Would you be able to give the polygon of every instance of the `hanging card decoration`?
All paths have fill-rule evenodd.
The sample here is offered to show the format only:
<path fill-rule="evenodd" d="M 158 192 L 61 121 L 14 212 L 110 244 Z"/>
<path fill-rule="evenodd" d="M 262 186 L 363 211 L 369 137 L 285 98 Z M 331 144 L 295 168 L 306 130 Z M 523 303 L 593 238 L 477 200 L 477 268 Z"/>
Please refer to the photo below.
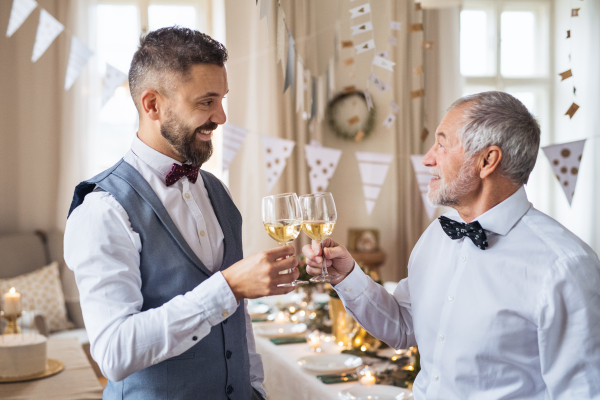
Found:
<path fill-rule="evenodd" d="M 579 169 L 586 139 L 567 143 L 547 146 L 542 148 L 551 165 L 552 169 L 564 192 L 570 205 L 571 205 L 575 190 Z"/>
<path fill-rule="evenodd" d="M 222 166 L 223 170 L 228 170 L 231 163 L 237 154 L 243 143 L 248 131 L 247 129 L 228 123 L 223 126 L 223 145 Z"/>
<path fill-rule="evenodd" d="M 371 21 L 365 23 L 353 26 L 351 26 L 352 31 L 352 35 L 360 34 L 361 33 L 371 31 L 373 30 L 373 26 Z"/>
<path fill-rule="evenodd" d="M 355 47 L 357 51 L 357 55 L 373 49 L 375 49 L 375 43 L 373 39 L 356 46 Z"/>
<path fill-rule="evenodd" d="M 261 0 L 260 9 L 260 17 L 259 19 L 266 17 L 267 23 L 267 37 L 270 30 L 270 24 L 271 4 L 272 0 Z"/>
<path fill-rule="evenodd" d="M 392 113 L 390 113 L 386 118 L 383 123 L 384 126 L 389 129 L 393 124 L 396 119 L 396 116 Z"/>
<path fill-rule="evenodd" d="M 572 104 L 565 114 L 566 115 L 567 115 L 572 119 L 574 115 L 577 111 L 579 107 L 576 103 L 573 102 Z"/>
<path fill-rule="evenodd" d="M 299 55 L 297 59 L 296 72 L 296 112 L 304 112 L 304 96 L 305 98 L 304 89 L 304 76 L 303 61 Z"/>
<path fill-rule="evenodd" d="M 317 104 L 318 108 L 317 115 L 317 120 L 322 121 L 324 117 L 325 113 L 326 103 L 326 81 L 325 76 L 318 76 L 317 89 Z"/>
<path fill-rule="evenodd" d="M 80 74 L 82 70 L 93 53 L 87 46 L 74 36 L 72 36 L 70 53 L 65 80 L 65 90 L 69 90 Z"/>
<path fill-rule="evenodd" d="M 285 39 L 286 41 L 285 32 L 286 34 L 285 16 L 282 7 L 278 7 L 277 24 L 277 41 L 276 46 L 277 44 L 277 62 L 281 64 L 282 71 L 285 76 L 284 56 L 285 58 Z"/>
<path fill-rule="evenodd" d="M 423 31 L 423 24 L 421 23 L 417 23 L 413 24 L 409 24 L 408 27 L 408 31 L 412 33 L 412 32 L 416 32 Z"/>
<path fill-rule="evenodd" d="M 424 206 L 426 212 L 430 220 L 432 220 L 436 211 L 436 207 L 432 206 L 428 200 L 428 195 L 429 183 L 432 177 L 429 168 L 422 164 L 423 155 L 412 155 L 411 160 L 422 199 Z"/>
<path fill-rule="evenodd" d="M 389 25 L 391 30 L 400 30 L 401 28 L 401 22 L 397 21 L 390 21 Z"/>
<path fill-rule="evenodd" d="M 295 142 L 290 140 L 272 137 L 264 136 L 262 138 L 264 154 L 264 158 L 266 167 L 266 178 L 267 192 L 271 191 L 279 179 L 286 165 L 286 160 L 291 154 L 295 144 Z"/>
<path fill-rule="evenodd" d="M 368 215 L 371 215 L 385 180 L 388 171 L 393 158 L 393 154 L 368 152 L 356 152 L 356 157 L 359 164 L 359 169 L 363 186 L 363 191 Z"/>
<path fill-rule="evenodd" d="M 369 77 L 369 81 L 371 81 L 380 92 L 383 92 L 391 89 L 391 85 L 386 83 L 381 80 L 373 73 L 371 73 Z"/>
<path fill-rule="evenodd" d="M 368 3 L 367 3 L 363 5 L 349 10 L 351 14 L 351 18 L 355 18 L 360 16 L 365 15 L 371 12 L 370 4 Z"/>
<path fill-rule="evenodd" d="M 46 10 L 42 9 L 40 13 L 40 18 L 37 30 L 35 42 L 32 55 L 32 62 L 36 62 L 44 53 L 60 33 L 64 30 L 64 26 L 48 13 Z"/>
<path fill-rule="evenodd" d="M 103 78 L 102 103 L 102 107 L 107 103 L 114 94 L 116 88 L 120 86 L 124 83 L 127 78 L 127 75 L 114 67 L 106 63 L 106 71 Z"/>
<path fill-rule="evenodd" d="M 565 81 L 564 80 L 569 78 L 572 77 L 572 73 L 571 69 L 568 70 L 563 72 L 558 75 L 561 76 L 561 81 Z"/>
<path fill-rule="evenodd" d="M 393 72 L 393 67 L 395 63 L 391 61 L 377 55 L 376 55 L 373 60 L 373 64 Z"/>
<path fill-rule="evenodd" d="M 310 168 L 309 178 L 311 191 L 313 193 L 326 191 L 330 180 L 333 176 L 341 156 L 342 151 L 337 149 L 322 147 L 318 142 L 312 141 L 310 145 L 305 145 L 305 155 L 307 163 Z"/>
<path fill-rule="evenodd" d="M 10 37 L 14 34 L 27 18 L 35 9 L 38 5 L 36 1 L 32 0 L 14 0 L 13 3 L 9 20 L 8 25 L 6 36 Z"/>
<path fill-rule="evenodd" d="M 290 32 L 287 30 L 288 40 L 288 48 L 286 64 L 286 69 L 284 89 L 284 93 L 290 86 L 292 93 L 292 99 L 294 95 L 294 89 L 295 55 L 295 42 Z"/>

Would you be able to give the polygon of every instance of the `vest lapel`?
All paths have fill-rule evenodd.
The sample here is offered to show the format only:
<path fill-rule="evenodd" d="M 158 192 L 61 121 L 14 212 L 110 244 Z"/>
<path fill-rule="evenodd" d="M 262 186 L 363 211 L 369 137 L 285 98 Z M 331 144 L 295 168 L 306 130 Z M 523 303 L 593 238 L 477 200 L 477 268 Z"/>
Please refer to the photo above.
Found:
<path fill-rule="evenodd" d="M 112 174 L 127 182 L 151 207 L 165 227 L 174 238 L 182 250 L 195 265 L 202 271 L 209 276 L 213 275 L 204 265 L 189 246 L 174 223 L 160 200 L 147 182 L 136 169 L 126 162 L 122 162 Z M 102 188 L 102 181 L 97 184 Z"/>

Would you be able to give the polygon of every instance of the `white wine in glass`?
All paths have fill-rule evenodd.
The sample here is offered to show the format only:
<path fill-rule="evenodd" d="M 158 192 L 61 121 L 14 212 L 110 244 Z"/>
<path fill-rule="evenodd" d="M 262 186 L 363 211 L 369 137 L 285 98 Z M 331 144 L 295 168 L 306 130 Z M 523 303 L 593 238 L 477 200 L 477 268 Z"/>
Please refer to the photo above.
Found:
<path fill-rule="evenodd" d="M 287 193 L 278 195 L 269 196 L 262 198 L 262 216 L 265 229 L 269 236 L 278 242 L 282 246 L 287 245 L 297 238 L 301 230 L 302 222 L 302 216 L 298 198 L 295 193 Z M 282 287 L 292 287 L 310 283 L 306 281 L 296 280 L 292 282 L 278 285 Z M 289 269 L 290 274 L 294 269 Z"/>
<path fill-rule="evenodd" d="M 337 218 L 337 214 L 332 194 L 326 193 L 316 193 L 300 197 L 300 204 L 302 211 L 302 228 L 306 235 L 317 242 L 320 247 L 322 241 L 332 234 Z M 337 275 L 328 274 L 323 250 L 322 252 L 322 271 L 321 275 L 311 278 L 310 282 L 330 282 L 336 279 Z"/>

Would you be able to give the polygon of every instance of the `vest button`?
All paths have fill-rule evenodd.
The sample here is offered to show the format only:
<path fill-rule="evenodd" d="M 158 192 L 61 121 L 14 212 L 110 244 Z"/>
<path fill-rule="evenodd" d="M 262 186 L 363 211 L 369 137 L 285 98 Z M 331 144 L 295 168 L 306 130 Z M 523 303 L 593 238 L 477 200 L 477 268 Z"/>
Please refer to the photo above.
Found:
<path fill-rule="evenodd" d="M 227 324 L 228 320 L 229 319 L 225 319 L 223 322 L 223 324 Z"/>
<path fill-rule="evenodd" d="M 193 341 L 197 341 L 198 337 L 197 339 L 197 336 L 193 336 L 192 339 Z"/>
<path fill-rule="evenodd" d="M 229 395 L 232 393 L 233 393 L 234 389 L 231 385 L 228 385 L 226 390 L 226 394 Z"/>
<path fill-rule="evenodd" d="M 233 353 L 229 350 L 227 350 L 226 353 L 226 358 L 229 359 L 231 358 L 232 354 Z"/>

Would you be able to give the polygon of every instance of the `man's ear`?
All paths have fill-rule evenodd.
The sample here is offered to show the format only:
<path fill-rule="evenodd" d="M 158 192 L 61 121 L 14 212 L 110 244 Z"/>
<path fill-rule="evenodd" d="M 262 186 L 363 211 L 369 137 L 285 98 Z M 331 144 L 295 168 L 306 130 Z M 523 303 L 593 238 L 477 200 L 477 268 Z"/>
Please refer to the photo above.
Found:
<path fill-rule="evenodd" d="M 480 162 L 480 178 L 483 179 L 487 177 L 493 173 L 498 167 L 502 157 L 502 150 L 497 146 L 490 146 L 483 151 L 481 155 Z"/>
<path fill-rule="evenodd" d="M 148 116 L 149 120 L 155 121 L 159 120 L 160 113 L 161 109 L 161 104 L 163 99 L 161 95 L 157 91 L 153 89 L 148 89 L 141 93 L 141 104 L 143 113 Z"/>

